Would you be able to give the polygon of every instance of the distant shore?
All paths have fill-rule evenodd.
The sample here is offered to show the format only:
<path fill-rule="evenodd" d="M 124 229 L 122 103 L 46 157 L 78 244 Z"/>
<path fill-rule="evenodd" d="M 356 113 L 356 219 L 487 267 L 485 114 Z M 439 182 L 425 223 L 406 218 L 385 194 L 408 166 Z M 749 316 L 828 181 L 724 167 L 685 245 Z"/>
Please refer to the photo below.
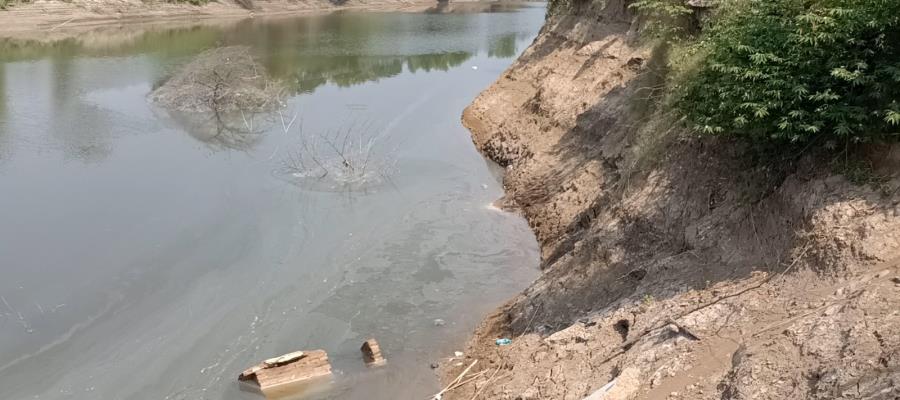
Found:
<path fill-rule="evenodd" d="M 474 6 L 487 7 L 497 2 L 485 2 L 471 1 L 447 3 L 442 5 L 433 0 L 349 0 L 345 1 L 313 0 L 274 0 L 252 1 L 252 10 L 233 0 L 212 1 L 203 5 L 157 1 L 127 0 L 36 0 L 38 1 L 10 5 L 6 10 L 0 10 L 0 37 L 42 40 L 54 40 L 96 30 L 120 29 L 126 31 L 160 25 L 209 22 L 257 17 L 268 17 L 327 12 L 342 10 L 423 12 L 431 10 L 443 12 L 463 11 Z"/>

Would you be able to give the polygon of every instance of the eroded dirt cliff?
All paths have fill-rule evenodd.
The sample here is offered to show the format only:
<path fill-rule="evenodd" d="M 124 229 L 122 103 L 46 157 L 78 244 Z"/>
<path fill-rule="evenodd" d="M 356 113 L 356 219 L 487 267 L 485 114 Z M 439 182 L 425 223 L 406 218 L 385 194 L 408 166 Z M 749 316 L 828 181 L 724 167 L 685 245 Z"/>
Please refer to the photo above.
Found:
<path fill-rule="evenodd" d="M 476 358 L 480 361 L 467 375 L 475 378 L 445 395 L 445 399 L 583 399 L 607 385 L 604 399 L 770 399 L 833 398 L 900 399 L 900 279 L 897 262 L 900 252 L 900 150 L 889 147 L 867 149 L 878 183 L 855 184 L 810 153 L 776 170 L 751 159 L 741 143 L 674 132 L 663 111 L 650 109 L 646 100 L 659 88 L 665 73 L 659 52 L 640 43 L 633 18 L 622 0 L 584 4 L 550 18 L 538 38 L 511 68 L 465 111 L 463 118 L 481 152 L 506 167 L 504 206 L 522 211 L 541 244 L 543 276 L 484 322 L 467 346 L 465 360 L 454 360 L 440 367 L 448 383 Z M 497 337 L 513 338 L 510 346 L 495 346 Z"/>

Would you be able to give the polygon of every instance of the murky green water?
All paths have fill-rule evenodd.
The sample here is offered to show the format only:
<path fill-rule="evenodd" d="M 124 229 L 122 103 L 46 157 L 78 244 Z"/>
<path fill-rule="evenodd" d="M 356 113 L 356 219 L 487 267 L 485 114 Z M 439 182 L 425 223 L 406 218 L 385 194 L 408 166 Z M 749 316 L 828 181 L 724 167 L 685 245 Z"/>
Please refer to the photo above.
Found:
<path fill-rule="evenodd" d="M 0 42 L 0 399 L 261 399 L 237 384 L 240 371 L 264 358 L 299 349 L 325 349 L 336 368 L 334 383 L 319 397 L 349 399 L 423 399 L 438 390 L 429 363 L 452 354 L 485 313 L 526 285 L 537 273 L 537 245 L 523 219 L 488 207 L 503 192 L 495 172 L 479 155 L 458 119 L 463 108 L 498 76 L 537 33 L 545 13 L 542 6 L 458 14 L 347 13 L 272 20 L 252 20 L 174 29 L 100 31 L 53 44 Z M 252 46 L 270 74 L 289 83 L 289 94 L 282 114 L 299 122 L 286 133 L 279 116 L 261 116 L 252 137 L 230 138 L 198 131 L 181 119 L 149 103 L 146 96 L 174 70 L 207 48 L 237 44 Z M 284 168 L 304 136 L 339 130 L 356 124 L 378 133 L 379 145 L 371 156 L 392 165 L 375 184 L 349 188 L 297 178 Z M 358 347 L 368 337 L 378 338 L 390 362 L 381 370 L 365 370 Z"/>

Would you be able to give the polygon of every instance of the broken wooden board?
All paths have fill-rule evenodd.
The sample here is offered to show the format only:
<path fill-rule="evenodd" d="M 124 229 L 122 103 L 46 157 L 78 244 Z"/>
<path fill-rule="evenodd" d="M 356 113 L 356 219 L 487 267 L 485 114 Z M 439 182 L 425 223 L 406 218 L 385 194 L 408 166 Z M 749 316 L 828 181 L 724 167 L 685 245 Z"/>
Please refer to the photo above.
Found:
<path fill-rule="evenodd" d="M 303 383 L 331 375 L 331 368 L 326 352 L 322 350 L 315 350 L 306 352 L 293 352 L 277 357 L 268 359 L 259 364 L 244 371 L 239 377 L 240 381 L 252 382 L 257 384 L 262 392 L 268 397 L 273 393 L 283 394 L 287 390 Z"/>
<path fill-rule="evenodd" d="M 381 352 L 380 347 L 375 339 L 370 339 L 362 344 L 361 350 L 363 354 L 364 360 L 367 366 L 377 366 L 384 365 L 386 361 Z"/>

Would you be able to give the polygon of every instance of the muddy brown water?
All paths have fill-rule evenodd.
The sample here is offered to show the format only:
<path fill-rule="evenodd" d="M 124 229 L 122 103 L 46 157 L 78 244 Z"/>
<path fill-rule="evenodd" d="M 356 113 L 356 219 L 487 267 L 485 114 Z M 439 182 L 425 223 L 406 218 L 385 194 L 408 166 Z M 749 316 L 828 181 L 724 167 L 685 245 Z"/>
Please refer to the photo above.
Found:
<path fill-rule="evenodd" d="M 538 273 L 537 244 L 523 219 L 488 206 L 502 194 L 498 171 L 477 153 L 459 119 L 462 109 L 501 73 L 535 36 L 545 16 L 542 6 L 456 14 L 348 13 L 262 20 L 140 32 L 97 32 L 57 43 L 0 42 L 0 399 L 262 399 L 235 381 L 240 371 L 262 359 L 299 349 L 325 349 L 333 360 L 335 379 L 314 398 L 353 399 L 425 399 L 440 388 L 428 365 L 454 353 L 484 314 L 527 285 Z M 251 45 L 270 74 L 287 82 L 290 90 L 282 115 L 298 120 L 286 133 L 280 116 L 251 116 L 252 136 L 235 138 L 205 130 L 149 103 L 146 96 L 173 71 L 207 48 L 228 45 Z M 365 185 L 343 186 L 335 175 L 318 181 L 283 168 L 306 135 L 339 131 L 349 126 L 365 126 L 379 137 L 370 157 L 390 166 Z M 366 370 L 358 348 L 367 337 L 378 338 L 389 363 L 385 368 Z"/>

